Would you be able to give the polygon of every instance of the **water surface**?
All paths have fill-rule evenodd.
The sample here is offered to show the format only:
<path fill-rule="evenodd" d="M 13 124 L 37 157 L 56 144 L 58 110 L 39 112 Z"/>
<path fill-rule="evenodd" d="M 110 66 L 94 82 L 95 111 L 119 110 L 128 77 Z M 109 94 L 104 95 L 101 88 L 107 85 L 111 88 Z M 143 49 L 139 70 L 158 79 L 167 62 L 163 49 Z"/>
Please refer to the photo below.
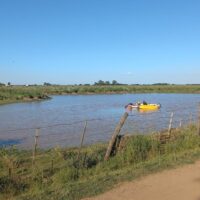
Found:
<path fill-rule="evenodd" d="M 116 125 L 124 111 L 124 106 L 130 102 L 142 101 L 144 100 L 150 103 L 160 103 L 162 106 L 158 112 L 148 113 L 140 113 L 136 111 L 132 111 L 121 133 L 147 133 L 167 128 L 171 112 L 174 112 L 174 117 L 173 126 L 177 126 L 180 124 L 188 123 L 191 121 L 195 121 L 197 117 L 197 107 L 200 100 L 200 94 L 117 94 L 114 95 L 83 95 L 53 96 L 52 100 L 37 102 L 19 103 L 0 106 L 0 145 L 12 143 L 11 144 L 21 145 L 23 147 L 32 147 L 34 142 L 35 127 L 41 127 L 40 132 L 39 145 L 44 148 L 57 145 L 66 146 L 77 146 L 80 142 L 80 137 L 83 131 L 85 120 L 88 120 L 88 124 L 84 144 L 107 141 L 110 137 Z"/>

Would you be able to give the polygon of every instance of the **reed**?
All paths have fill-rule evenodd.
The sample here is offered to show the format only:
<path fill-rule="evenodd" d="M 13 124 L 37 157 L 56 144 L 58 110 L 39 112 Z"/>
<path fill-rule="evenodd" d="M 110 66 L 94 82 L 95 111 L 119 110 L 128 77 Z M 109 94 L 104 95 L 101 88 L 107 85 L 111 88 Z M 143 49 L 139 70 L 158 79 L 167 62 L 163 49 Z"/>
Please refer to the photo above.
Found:
<path fill-rule="evenodd" d="M 69 85 L 61 86 L 63 85 L 56 86 L 0 86 L 0 104 L 25 101 L 38 100 L 48 99 L 48 95 L 52 95 L 81 94 L 111 94 L 132 93 L 200 93 L 200 85 L 102 85 L 104 86 L 98 85 L 80 85 L 82 86 L 74 85 Z"/>

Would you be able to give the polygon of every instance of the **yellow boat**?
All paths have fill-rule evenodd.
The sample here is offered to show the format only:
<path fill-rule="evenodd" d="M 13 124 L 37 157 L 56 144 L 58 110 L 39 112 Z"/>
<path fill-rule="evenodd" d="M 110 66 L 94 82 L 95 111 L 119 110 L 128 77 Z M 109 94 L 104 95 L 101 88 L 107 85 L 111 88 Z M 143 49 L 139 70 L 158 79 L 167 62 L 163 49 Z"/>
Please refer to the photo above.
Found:
<path fill-rule="evenodd" d="M 155 110 L 160 109 L 161 105 L 159 104 L 145 104 L 147 105 L 143 104 L 140 104 L 138 107 L 138 109 L 145 110 Z"/>

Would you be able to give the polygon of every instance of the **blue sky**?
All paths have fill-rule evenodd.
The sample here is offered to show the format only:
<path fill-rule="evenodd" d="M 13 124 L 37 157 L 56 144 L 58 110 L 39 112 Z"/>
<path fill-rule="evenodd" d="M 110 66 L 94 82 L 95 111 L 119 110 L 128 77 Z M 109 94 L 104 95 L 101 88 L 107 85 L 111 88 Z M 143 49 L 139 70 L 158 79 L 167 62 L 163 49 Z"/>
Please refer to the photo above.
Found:
<path fill-rule="evenodd" d="M 110 81 L 114 79 L 124 83 L 154 83 L 161 82 L 176 83 L 180 84 L 185 83 L 200 83 L 200 0 L 0 0 L 0 82 L 6 82 L 10 81 L 16 84 L 28 84 L 48 82 L 59 84 L 67 84 L 92 83 L 101 79 Z"/>

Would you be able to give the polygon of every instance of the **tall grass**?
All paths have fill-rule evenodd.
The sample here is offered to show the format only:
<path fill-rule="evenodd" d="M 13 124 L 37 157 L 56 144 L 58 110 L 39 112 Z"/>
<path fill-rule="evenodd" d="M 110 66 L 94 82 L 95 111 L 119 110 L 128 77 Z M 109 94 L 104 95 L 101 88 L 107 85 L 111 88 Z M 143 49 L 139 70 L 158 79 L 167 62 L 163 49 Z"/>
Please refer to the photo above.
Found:
<path fill-rule="evenodd" d="M 38 100 L 47 99 L 48 97 L 45 93 L 38 88 L 34 87 L 30 88 L 26 87 L 18 87 L 10 86 L 8 87 L 0 87 L 0 104 L 7 103 L 18 102 L 25 101 Z"/>
<path fill-rule="evenodd" d="M 82 148 L 78 161 L 77 159 L 79 150 L 76 148 L 64 149 L 59 147 L 52 149 L 39 151 L 34 164 L 32 162 L 32 151 L 21 150 L 13 148 L 2 148 L 0 152 L 0 199 L 21 199 L 25 200 L 32 199 L 36 200 L 57 199 L 80 199 L 84 197 L 98 194 L 110 188 L 117 182 L 125 180 L 131 180 L 142 175 L 155 171 L 185 163 L 186 162 L 191 162 L 200 157 L 200 138 L 196 133 L 196 126 L 185 127 L 185 128 L 173 131 L 171 139 L 164 144 L 161 144 L 157 135 L 139 135 L 130 137 L 123 149 L 117 152 L 115 156 L 111 157 L 108 161 L 104 161 L 107 144 L 98 144 Z"/>
<path fill-rule="evenodd" d="M 22 101 L 38 99 L 44 99 L 49 95 L 58 94 L 56 95 L 69 94 L 101 94 L 124 93 L 200 93 L 200 85 L 116 85 L 98 86 L 94 85 L 88 86 L 81 85 L 83 86 L 72 86 L 69 85 L 65 86 L 11 86 L 7 87 L 3 86 L 0 86 L 0 103 L 7 103 L 15 101 Z"/>

